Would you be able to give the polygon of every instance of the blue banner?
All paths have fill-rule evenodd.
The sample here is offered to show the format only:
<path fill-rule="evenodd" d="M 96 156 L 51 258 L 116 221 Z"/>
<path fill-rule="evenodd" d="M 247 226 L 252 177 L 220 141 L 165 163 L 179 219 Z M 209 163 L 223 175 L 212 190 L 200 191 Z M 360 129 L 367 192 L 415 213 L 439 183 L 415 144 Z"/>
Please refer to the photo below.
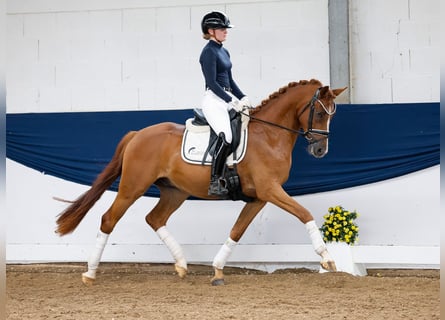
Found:
<path fill-rule="evenodd" d="M 420 103 L 418 104 L 388 104 L 368 105 L 348 104 L 338 105 L 338 110 L 331 124 L 331 133 L 329 141 L 329 153 L 323 158 L 317 159 L 307 154 L 305 138 L 299 138 L 293 151 L 293 162 L 289 178 L 283 187 L 291 196 L 335 190 L 367 184 L 400 176 L 436 165 L 440 164 L 440 103 Z M 191 109 L 185 110 L 100 112 L 6 114 L 6 154 L 7 158 L 49 175 L 90 186 L 112 157 L 118 142 L 126 132 L 162 122 L 169 121 L 181 123 L 194 115 Z M 158 190 L 153 186 L 147 191 L 146 196 L 159 196 Z M 110 189 L 117 190 L 118 181 Z"/>

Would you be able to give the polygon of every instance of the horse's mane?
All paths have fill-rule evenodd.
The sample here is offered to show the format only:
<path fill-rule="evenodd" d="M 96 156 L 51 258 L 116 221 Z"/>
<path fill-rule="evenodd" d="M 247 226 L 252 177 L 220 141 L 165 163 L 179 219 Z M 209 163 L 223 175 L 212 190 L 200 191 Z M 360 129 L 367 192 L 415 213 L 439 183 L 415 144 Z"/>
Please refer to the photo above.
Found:
<path fill-rule="evenodd" d="M 259 105 L 255 108 L 251 110 L 250 115 L 254 114 L 260 110 L 272 100 L 277 98 L 283 94 L 290 88 L 298 86 L 307 85 L 316 85 L 321 86 L 322 84 L 319 80 L 315 79 L 310 79 L 312 80 L 301 80 L 298 82 L 291 82 L 287 84 L 289 85 L 280 88 L 275 92 L 269 95 L 270 96 L 266 99 L 262 100 L 261 104 Z"/>

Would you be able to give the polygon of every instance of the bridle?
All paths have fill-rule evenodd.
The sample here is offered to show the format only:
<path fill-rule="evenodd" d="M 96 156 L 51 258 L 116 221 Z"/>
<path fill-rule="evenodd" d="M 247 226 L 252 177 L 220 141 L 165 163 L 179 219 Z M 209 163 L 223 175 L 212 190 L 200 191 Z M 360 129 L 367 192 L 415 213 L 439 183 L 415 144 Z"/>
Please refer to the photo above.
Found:
<path fill-rule="evenodd" d="M 318 102 L 329 116 L 333 115 L 336 111 L 336 105 L 335 103 L 332 111 L 328 110 L 324 104 L 319 99 L 320 88 L 318 88 L 315 93 L 311 100 L 302 110 L 298 115 L 297 119 L 309 108 L 310 108 L 308 120 L 308 129 L 302 133 L 307 140 L 311 142 L 313 139 L 313 134 L 318 135 L 325 136 L 323 137 L 328 138 L 329 134 L 329 130 L 325 130 L 315 129 L 312 128 L 313 118 L 315 110 L 315 103 Z"/>
<path fill-rule="evenodd" d="M 302 114 L 309 108 L 308 128 L 305 132 L 301 128 L 297 130 L 290 128 L 274 123 L 264 120 L 255 117 L 241 111 L 242 114 L 248 117 L 253 120 L 257 121 L 280 128 L 295 134 L 300 134 L 304 136 L 311 144 L 318 140 L 314 140 L 313 135 L 321 135 L 326 139 L 329 135 L 329 131 L 327 130 L 314 129 L 312 126 L 313 118 L 315 110 L 315 103 L 318 102 L 329 116 L 335 114 L 336 110 L 336 105 L 334 102 L 334 107 L 332 111 L 328 110 L 324 104 L 319 100 L 320 88 L 318 88 L 311 99 L 300 112 L 297 117 L 298 120 Z"/>

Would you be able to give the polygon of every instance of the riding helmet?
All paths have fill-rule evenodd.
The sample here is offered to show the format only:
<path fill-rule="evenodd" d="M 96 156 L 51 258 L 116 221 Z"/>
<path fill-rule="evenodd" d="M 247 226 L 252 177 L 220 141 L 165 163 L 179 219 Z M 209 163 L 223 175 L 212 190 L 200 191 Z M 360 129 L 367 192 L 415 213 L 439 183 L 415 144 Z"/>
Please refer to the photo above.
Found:
<path fill-rule="evenodd" d="M 208 29 L 218 29 L 231 28 L 234 26 L 230 24 L 230 21 L 226 14 L 223 13 L 218 11 L 214 11 L 205 15 L 202 20 L 201 25 L 202 30 L 203 34 L 208 34 Z"/>

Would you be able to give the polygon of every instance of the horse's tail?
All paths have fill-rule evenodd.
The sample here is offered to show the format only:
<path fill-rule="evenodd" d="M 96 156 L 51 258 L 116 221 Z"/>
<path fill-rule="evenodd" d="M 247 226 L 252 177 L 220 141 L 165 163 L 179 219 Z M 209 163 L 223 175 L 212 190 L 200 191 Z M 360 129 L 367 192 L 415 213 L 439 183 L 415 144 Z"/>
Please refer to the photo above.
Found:
<path fill-rule="evenodd" d="M 83 194 L 78 198 L 66 209 L 58 216 L 57 223 L 57 233 L 62 236 L 69 233 L 73 232 L 78 225 L 87 213 L 100 198 L 103 194 L 121 174 L 123 154 L 127 145 L 136 133 L 136 131 L 131 131 L 124 136 L 119 143 L 111 160 L 102 172 L 98 176 L 92 185 L 90 189 Z"/>

